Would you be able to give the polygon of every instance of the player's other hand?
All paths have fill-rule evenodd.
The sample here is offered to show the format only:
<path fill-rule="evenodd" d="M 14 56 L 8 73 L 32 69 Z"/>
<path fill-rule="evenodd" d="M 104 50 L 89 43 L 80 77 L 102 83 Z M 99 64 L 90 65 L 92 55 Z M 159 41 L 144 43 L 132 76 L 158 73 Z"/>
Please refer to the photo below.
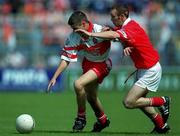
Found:
<path fill-rule="evenodd" d="M 45 92 L 49 93 L 51 91 L 51 87 L 55 85 L 56 81 L 56 79 L 52 78 L 49 83 L 48 86 L 47 91 Z"/>
<path fill-rule="evenodd" d="M 125 48 L 124 48 L 123 52 L 125 56 L 128 56 L 132 53 L 133 47 L 127 47 Z"/>
<path fill-rule="evenodd" d="M 107 26 L 103 26 L 102 31 L 102 32 L 107 31 L 113 30 L 112 29 L 112 28 Z"/>
<path fill-rule="evenodd" d="M 91 33 L 85 30 L 81 29 L 76 29 L 75 32 L 82 33 L 87 36 L 91 36 Z"/>

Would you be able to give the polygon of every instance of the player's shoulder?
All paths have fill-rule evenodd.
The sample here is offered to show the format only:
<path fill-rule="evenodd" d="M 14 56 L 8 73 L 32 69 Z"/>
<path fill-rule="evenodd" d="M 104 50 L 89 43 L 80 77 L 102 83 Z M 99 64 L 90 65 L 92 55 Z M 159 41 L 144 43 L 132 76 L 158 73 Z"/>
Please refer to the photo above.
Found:
<path fill-rule="evenodd" d="M 132 19 L 133 20 L 130 20 L 126 26 L 129 27 L 139 27 L 140 26 L 138 22 Z"/>
<path fill-rule="evenodd" d="M 80 39 L 80 35 L 74 32 L 71 32 L 68 37 L 68 39 L 72 40 L 79 39 Z"/>
<path fill-rule="evenodd" d="M 102 25 L 97 24 L 93 24 L 93 28 L 94 32 L 101 32 L 103 27 Z"/>
<path fill-rule="evenodd" d="M 137 21 L 133 20 L 129 23 L 128 29 L 129 28 L 134 31 L 137 32 L 144 32 L 144 29 L 143 28 Z"/>
<path fill-rule="evenodd" d="M 74 45 L 72 44 L 76 45 L 80 40 L 80 37 L 77 33 L 73 32 L 71 33 L 70 33 L 66 39 L 65 44 L 66 45 Z"/>

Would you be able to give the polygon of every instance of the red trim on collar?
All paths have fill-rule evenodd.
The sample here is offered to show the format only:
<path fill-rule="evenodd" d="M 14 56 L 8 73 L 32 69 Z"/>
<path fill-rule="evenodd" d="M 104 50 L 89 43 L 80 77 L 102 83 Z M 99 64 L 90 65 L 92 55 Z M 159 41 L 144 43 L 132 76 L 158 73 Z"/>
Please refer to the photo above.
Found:
<path fill-rule="evenodd" d="M 93 23 L 89 21 L 89 27 L 87 31 L 90 32 L 92 32 L 93 28 Z"/>

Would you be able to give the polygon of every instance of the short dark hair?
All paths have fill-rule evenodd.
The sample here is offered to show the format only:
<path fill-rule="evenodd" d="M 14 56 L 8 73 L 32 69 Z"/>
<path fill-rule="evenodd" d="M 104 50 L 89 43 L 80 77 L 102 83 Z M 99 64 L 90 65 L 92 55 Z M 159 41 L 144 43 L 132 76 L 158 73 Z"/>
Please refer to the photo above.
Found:
<path fill-rule="evenodd" d="M 127 5 L 123 4 L 117 4 L 112 6 L 111 10 L 116 9 L 118 15 L 122 15 L 123 13 L 128 19 L 129 15 L 129 10 Z"/>
<path fill-rule="evenodd" d="M 88 20 L 86 14 L 81 11 L 77 11 L 73 12 L 69 18 L 68 23 L 71 27 L 77 27 L 75 26 L 81 25 L 82 21 L 84 21 L 88 22 Z"/>

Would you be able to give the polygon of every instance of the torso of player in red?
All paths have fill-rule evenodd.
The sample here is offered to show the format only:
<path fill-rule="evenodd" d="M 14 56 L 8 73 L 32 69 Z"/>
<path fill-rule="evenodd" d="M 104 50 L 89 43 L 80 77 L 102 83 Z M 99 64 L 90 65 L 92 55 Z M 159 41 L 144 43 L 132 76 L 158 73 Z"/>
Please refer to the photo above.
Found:
<path fill-rule="evenodd" d="M 158 53 L 154 48 L 148 37 L 146 33 L 140 25 L 133 20 L 132 21 L 129 17 L 124 23 L 120 29 L 116 30 L 120 36 L 120 40 L 125 47 L 133 47 L 131 55 L 130 55 L 133 61 L 136 68 L 139 69 L 145 69 L 149 68 L 153 66 L 159 61 L 159 57 Z"/>

